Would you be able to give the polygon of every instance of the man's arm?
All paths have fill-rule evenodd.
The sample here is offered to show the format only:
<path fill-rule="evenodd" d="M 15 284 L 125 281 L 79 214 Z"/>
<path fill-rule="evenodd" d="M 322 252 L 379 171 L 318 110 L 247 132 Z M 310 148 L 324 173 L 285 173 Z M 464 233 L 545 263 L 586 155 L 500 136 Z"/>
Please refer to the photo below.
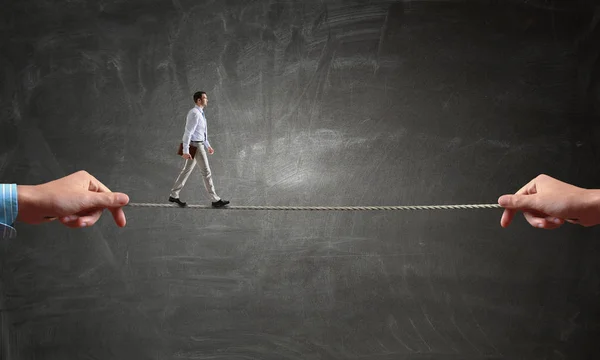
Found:
<path fill-rule="evenodd" d="M 18 214 L 18 201 L 17 184 L 0 184 L 0 202 L 1 206 L 0 211 L 0 238 L 11 238 L 16 236 L 16 230 L 13 226 Z"/>
<path fill-rule="evenodd" d="M 198 124 L 199 116 L 198 112 L 194 109 L 191 109 L 188 113 L 186 120 L 186 124 L 184 133 L 182 141 L 183 143 L 183 151 L 182 149 L 183 154 L 189 154 L 189 147 L 192 135 Z"/>
<path fill-rule="evenodd" d="M 205 142 L 204 140 L 205 147 L 208 151 L 209 148 L 211 148 L 208 138 L 208 122 L 206 121 L 206 117 L 204 117 L 205 123 Z"/>

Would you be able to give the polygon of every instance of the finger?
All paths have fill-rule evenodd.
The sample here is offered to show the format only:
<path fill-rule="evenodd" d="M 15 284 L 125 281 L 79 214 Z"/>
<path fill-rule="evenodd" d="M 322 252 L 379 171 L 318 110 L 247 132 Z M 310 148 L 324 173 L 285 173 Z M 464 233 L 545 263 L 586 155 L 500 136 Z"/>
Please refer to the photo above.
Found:
<path fill-rule="evenodd" d="M 546 221 L 552 224 L 559 225 L 559 226 L 564 224 L 566 220 L 555 217 L 549 216 L 547 218 L 546 216 Z"/>
<path fill-rule="evenodd" d="M 59 218 L 59 221 L 64 225 L 70 228 L 78 228 L 85 227 L 82 222 L 79 221 L 79 216 L 73 215 L 72 216 L 68 216 Z"/>
<path fill-rule="evenodd" d="M 502 195 L 498 200 L 498 204 L 505 209 L 502 215 L 501 220 L 501 226 L 507 228 L 513 220 L 516 215 L 517 210 L 525 210 L 521 204 L 525 201 L 519 198 L 522 197 L 526 197 L 531 195 Z M 523 187 L 518 191 L 523 193 L 523 192 L 527 191 L 527 188 Z"/>
<path fill-rule="evenodd" d="M 90 194 L 92 199 L 88 203 L 89 207 L 98 208 L 107 208 L 111 213 L 116 224 L 120 227 L 124 227 L 126 224 L 126 218 L 122 206 L 125 206 L 129 201 L 129 197 L 124 193 L 102 192 L 100 193 L 94 193 Z M 100 183 L 98 185 L 100 190 L 108 189 Z M 94 224 L 97 220 L 97 219 L 93 220 Z"/>
<path fill-rule="evenodd" d="M 102 214 L 102 211 L 103 210 L 100 209 L 87 213 L 83 215 L 79 215 L 77 219 L 73 221 L 77 226 L 78 227 L 87 227 L 92 226 L 98 221 Z"/>
<path fill-rule="evenodd" d="M 554 223 L 544 220 L 540 222 L 535 226 L 535 227 L 539 229 L 552 230 L 559 228 L 561 225 L 554 224 Z"/>
<path fill-rule="evenodd" d="M 70 228 L 83 228 L 91 225 L 89 220 L 87 220 L 88 216 L 69 215 L 71 216 L 66 216 L 59 219 L 62 224 Z"/>
<path fill-rule="evenodd" d="M 535 208 L 535 203 L 537 198 L 535 194 L 528 195 L 520 194 L 516 194 L 512 195 L 502 195 L 498 200 L 498 204 L 502 207 L 513 210 L 526 210 L 530 209 Z"/>
<path fill-rule="evenodd" d="M 105 185 L 100 181 L 91 175 L 88 174 L 89 179 L 88 190 L 95 192 L 111 192 L 111 190 Z"/>
<path fill-rule="evenodd" d="M 126 205 L 129 201 L 129 197 L 124 193 L 102 192 L 98 192 L 94 193 L 89 193 L 86 200 L 86 208 L 119 208 Z"/>
<path fill-rule="evenodd" d="M 564 222 L 562 219 L 533 212 L 528 211 L 524 212 L 524 216 L 530 225 L 537 228 L 550 229 L 554 229 L 560 227 Z"/>
<path fill-rule="evenodd" d="M 126 217 L 124 212 L 122 208 L 118 208 L 116 209 L 109 209 L 112 214 L 114 220 L 116 224 L 120 227 L 124 227 L 126 224 Z"/>
<path fill-rule="evenodd" d="M 61 221 L 62 224 L 70 228 L 80 228 L 83 226 L 80 226 L 78 221 L 76 220 L 72 221 Z"/>
<path fill-rule="evenodd" d="M 535 227 L 543 227 L 545 224 L 545 217 L 540 217 L 536 216 L 530 212 L 526 211 L 523 214 L 527 222 L 531 225 Z"/>
<path fill-rule="evenodd" d="M 499 205 L 505 208 L 501 218 L 501 226 L 505 228 L 508 227 L 513 220 L 519 208 L 514 206 L 513 202 L 515 201 L 514 196 L 521 195 L 535 194 L 536 192 L 535 180 L 531 180 L 526 184 L 519 189 L 513 196 L 509 194 L 501 196 L 498 200 Z"/>
<path fill-rule="evenodd" d="M 99 203 L 98 206 L 103 207 L 121 207 L 127 205 L 129 201 L 129 198 L 126 194 L 118 192 L 113 192 L 104 184 L 95 178 L 90 174 L 90 179 L 89 190 L 91 191 L 103 193 L 109 193 L 111 194 L 98 199 Z M 188 155 L 190 158 L 192 157 Z"/>
<path fill-rule="evenodd" d="M 546 218 L 534 218 L 530 221 L 528 221 L 532 226 L 537 228 L 550 230 L 558 228 L 563 224 L 558 224 L 552 221 L 550 221 Z"/>
<path fill-rule="evenodd" d="M 97 223 L 101 216 L 103 211 L 102 209 L 95 209 L 95 210 L 84 212 L 78 214 L 66 216 L 60 218 L 60 222 L 69 227 L 75 228 L 79 228 L 92 226 Z"/>
<path fill-rule="evenodd" d="M 516 211 L 508 209 L 505 209 L 502 215 L 501 220 L 501 226 L 505 228 L 508 227 L 514 218 L 516 214 Z"/>
<path fill-rule="evenodd" d="M 517 191 L 513 194 L 516 195 L 528 195 L 537 193 L 535 181 L 535 179 L 533 179 L 523 186 Z"/>

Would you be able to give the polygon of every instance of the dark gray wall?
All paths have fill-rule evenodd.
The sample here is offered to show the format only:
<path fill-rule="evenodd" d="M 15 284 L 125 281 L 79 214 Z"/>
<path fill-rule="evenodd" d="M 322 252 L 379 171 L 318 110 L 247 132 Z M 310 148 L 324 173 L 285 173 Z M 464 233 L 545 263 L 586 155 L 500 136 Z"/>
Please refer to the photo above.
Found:
<path fill-rule="evenodd" d="M 175 154 L 194 90 L 207 90 L 210 137 L 216 152 L 210 159 L 218 193 L 236 205 L 400 205 L 495 203 L 499 195 L 515 191 L 537 174 L 546 173 L 581 186 L 599 187 L 598 155 L 600 12 L 585 2 L 517 1 L 441 2 L 357 1 L 50 1 L 10 0 L 0 4 L 0 182 L 39 183 L 85 168 L 114 190 L 128 192 L 132 202 L 165 202 L 182 162 Z M 567 226 L 552 232 L 531 229 L 520 216 L 508 230 L 499 226 L 501 210 L 390 212 L 341 212 L 217 211 L 169 208 L 127 208 L 128 226 L 118 230 L 107 215 L 94 229 L 68 230 L 55 223 L 36 227 L 18 224 L 19 238 L 0 244 L 2 359 L 588 359 L 598 355 L 600 280 L 598 230 Z M 191 203 L 208 204 L 197 170 L 181 196 Z"/>

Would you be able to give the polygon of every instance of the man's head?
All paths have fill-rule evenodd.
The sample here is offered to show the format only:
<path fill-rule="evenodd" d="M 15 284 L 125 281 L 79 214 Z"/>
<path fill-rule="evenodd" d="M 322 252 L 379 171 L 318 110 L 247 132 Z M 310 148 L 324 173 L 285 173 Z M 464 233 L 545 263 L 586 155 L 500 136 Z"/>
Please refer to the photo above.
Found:
<path fill-rule="evenodd" d="M 195 93 L 193 97 L 195 104 L 201 107 L 206 107 L 208 102 L 206 92 L 202 91 L 199 91 Z"/>

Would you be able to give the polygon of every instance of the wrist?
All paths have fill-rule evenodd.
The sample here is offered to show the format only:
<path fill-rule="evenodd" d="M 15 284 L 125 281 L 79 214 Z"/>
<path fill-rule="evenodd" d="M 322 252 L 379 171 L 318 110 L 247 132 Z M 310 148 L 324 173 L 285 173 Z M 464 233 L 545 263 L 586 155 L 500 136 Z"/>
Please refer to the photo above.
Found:
<path fill-rule="evenodd" d="M 585 205 L 585 211 L 591 215 L 590 218 L 595 225 L 600 224 L 600 189 L 586 189 L 583 194 L 584 198 L 583 202 Z"/>
<path fill-rule="evenodd" d="M 35 199 L 35 185 L 17 185 L 17 195 L 18 211 L 16 220 L 22 222 L 28 222 L 29 215 L 36 202 Z"/>

